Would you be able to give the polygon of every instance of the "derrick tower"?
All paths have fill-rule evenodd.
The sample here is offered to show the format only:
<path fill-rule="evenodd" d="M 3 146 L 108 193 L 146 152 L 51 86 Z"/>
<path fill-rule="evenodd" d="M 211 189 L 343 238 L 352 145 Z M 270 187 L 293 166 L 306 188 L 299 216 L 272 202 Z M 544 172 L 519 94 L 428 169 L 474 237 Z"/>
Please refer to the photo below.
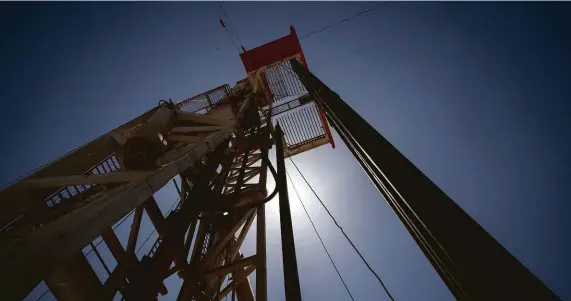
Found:
<path fill-rule="evenodd" d="M 0 191 L 0 287 L 6 300 L 21 300 L 43 279 L 57 300 L 156 300 L 158 295 L 168 293 L 163 280 L 176 273 L 184 281 L 177 300 L 220 300 L 231 293 L 241 301 L 267 301 L 265 204 L 279 194 L 280 216 L 286 301 L 301 300 L 293 234 L 288 199 L 284 159 L 308 150 L 329 144 L 334 147 L 329 125 L 333 127 L 402 222 L 457 300 L 559 300 L 557 296 L 539 280 L 337 95 L 310 72 L 295 30 L 292 26 L 288 35 L 240 54 L 247 76 L 232 87 L 224 85 L 178 102 L 161 100 L 156 107 L 25 177 Z M 140 258 L 136 256 L 142 217 L 146 212 L 158 236 L 149 252 Z M 176 187 L 177 200 L 170 210 L 161 210 L 153 195 L 172 181 Z M 245 258 L 239 249 L 256 218 L 256 254 Z M 94 251 L 109 275 L 102 284 L 85 256 Z M 113 269 L 106 267 L 96 246 L 105 242 L 117 264 Z M 122 243 L 116 232 L 116 227 L 127 220 L 131 223 L 129 236 Z M 256 290 L 251 289 L 248 277 L 255 270 Z M 275 189 L 268 191 L 266 185 L 269 176 L 276 181 Z M 275 166 L 269 159 L 268 153 L 273 148 L 276 154 Z M 222 284 L 229 273 L 232 282 Z"/>

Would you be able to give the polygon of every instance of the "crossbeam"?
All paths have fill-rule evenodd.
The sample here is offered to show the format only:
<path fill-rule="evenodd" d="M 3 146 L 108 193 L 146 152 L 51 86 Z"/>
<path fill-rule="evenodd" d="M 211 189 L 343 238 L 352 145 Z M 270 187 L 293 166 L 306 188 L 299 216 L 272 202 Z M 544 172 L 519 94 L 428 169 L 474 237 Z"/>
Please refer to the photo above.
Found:
<path fill-rule="evenodd" d="M 166 138 L 169 139 L 167 140 L 181 142 L 192 143 L 197 142 L 203 139 L 203 137 L 194 136 L 178 135 L 170 135 Z"/>
<path fill-rule="evenodd" d="M 200 132 L 213 131 L 222 130 L 224 126 L 199 126 L 197 127 L 173 127 L 171 130 L 172 133 L 187 133 Z"/>
<path fill-rule="evenodd" d="M 141 180 L 153 174 L 153 172 L 109 172 L 111 173 L 85 175 L 65 176 L 31 179 L 26 181 L 26 182 L 30 188 L 57 187 L 80 185 L 89 185 L 132 182 Z"/>
<path fill-rule="evenodd" d="M 252 256 L 242 259 L 235 261 L 231 264 L 222 266 L 214 269 L 209 270 L 201 276 L 207 279 L 222 276 L 239 269 L 242 268 L 242 269 L 246 267 L 255 265 L 256 261 L 256 255 L 252 255 Z"/>
<path fill-rule="evenodd" d="M 248 266 L 248 267 L 244 269 L 243 273 L 237 273 L 238 275 L 234 277 L 233 281 L 228 284 L 227 285 L 218 295 L 211 299 L 211 301 L 220 301 L 225 297 L 232 291 L 234 286 L 240 283 L 248 277 L 252 272 L 256 270 L 257 269 L 253 266 Z"/>
<path fill-rule="evenodd" d="M 194 121 L 200 123 L 214 125 L 227 125 L 231 124 L 232 121 L 230 121 L 226 119 L 219 118 L 208 115 L 201 114 L 191 113 L 180 111 L 177 110 L 176 115 L 177 113 L 177 119 L 179 120 Z"/>

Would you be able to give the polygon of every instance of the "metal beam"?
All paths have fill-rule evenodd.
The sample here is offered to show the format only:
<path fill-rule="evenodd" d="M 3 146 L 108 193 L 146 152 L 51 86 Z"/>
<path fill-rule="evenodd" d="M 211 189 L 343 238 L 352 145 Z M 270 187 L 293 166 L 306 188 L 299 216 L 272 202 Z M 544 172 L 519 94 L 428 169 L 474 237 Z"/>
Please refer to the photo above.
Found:
<path fill-rule="evenodd" d="M 134 253 L 126 251 L 122 246 L 117 236 L 111 227 L 103 232 L 101 236 L 109 248 L 113 256 L 117 262 L 117 266 L 104 283 L 102 294 L 102 300 L 108 300 L 114 296 L 119 288 L 125 283 L 125 279 L 131 270 L 132 271 L 138 263 L 138 260 Z"/>
<path fill-rule="evenodd" d="M 191 264 L 183 269 L 185 277 L 185 282 L 179 296 L 179 300 L 189 300 L 192 296 L 196 297 L 199 292 L 192 284 L 198 282 L 205 294 L 212 297 L 216 294 L 222 280 L 221 276 L 213 277 L 208 280 L 202 280 L 200 275 L 205 273 L 206 268 L 220 268 L 224 257 L 228 265 L 232 263 L 256 215 L 254 208 L 247 212 L 241 211 L 237 216 L 232 209 L 234 205 L 239 204 L 244 201 L 255 202 L 261 200 L 261 193 L 249 189 L 233 195 L 228 193 L 224 196 L 213 195 L 206 198 L 211 199 L 210 203 L 219 197 L 221 202 L 229 206 L 208 206 L 214 208 L 226 208 L 230 215 L 226 216 L 209 215 L 210 209 L 206 209 L 201 220 L 201 228 L 205 231 L 208 227 L 210 243 L 204 242 L 200 235 L 197 236 L 193 258 Z M 237 183 L 242 182 L 250 169 L 242 168 L 250 159 L 248 154 L 244 155 L 234 152 L 229 158 L 228 165 L 224 165 L 220 174 L 220 179 L 227 178 L 230 165 L 238 163 L 240 167 L 236 179 Z M 244 301 L 253 300 L 253 294 L 249 284 L 245 282 L 236 288 Z M 220 181 L 222 185 L 214 184 L 220 190 L 214 189 L 212 193 L 222 193 L 220 188 L 229 186 Z M 237 148 L 248 142 L 249 139 L 238 139 Z M 243 223 L 242 230 L 236 239 L 236 233 Z M 260 133 L 254 133 L 252 139 Z M 239 270 L 232 273 L 238 275 Z M 204 254 L 200 259 L 199 254 Z"/>
<path fill-rule="evenodd" d="M 177 110 L 176 112 L 178 121 L 179 120 L 188 121 L 192 121 L 200 123 L 208 124 L 213 125 L 228 125 L 232 123 L 232 121 L 230 120 L 220 118 L 209 115 L 200 114 L 184 112 L 184 111 Z"/>
<path fill-rule="evenodd" d="M 239 251 L 250 229 L 252 223 L 256 216 L 256 211 L 254 211 L 245 222 L 237 239 L 233 242 L 230 256 L 230 260 L 233 261 L 239 253 Z"/>
<path fill-rule="evenodd" d="M 250 155 L 252 156 L 247 157 L 247 161 L 246 166 L 247 167 L 251 166 L 252 164 L 260 160 L 261 160 L 261 154 L 259 153 L 255 154 Z M 243 158 L 241 159 L 236 160 L 232 166 L 232 168 L 236 168 L 242 164 L 244 159 Z"/>
<path fill-rule="evenodd" d="M 166 165 L 173 161 L 185 156 L 190 153 L 194 152 L 198 147 L 206 146 L 207 150 L 211 151 L 216 148 L 216 147 L 220 141 L 218 141 L 221 137 L 228 138 L 235 128 L 232 127 L 227 127 L 220 131 L 215 131 L 209 135 L 205 137 L 200 141 L 195 143 L 189 144 L 180 148 L 177 148 L 168 152 L 161 158 L 156 162 L 162 165 Z M 204 155 L 208 152 L 203 152 L 199 157 Z M 178 172 L 183 172 L 186 168 Z"/>
<path fill-rule="evenodd" d="M 101 234 L 102 238 L 105 242 L 109 248 L 112 254 L 118 263 L 126 259 L 127 255 L 131 255 L 127 253 L 126 253 L 121 244 L 117 236 L 112 228 L 108 228 Z"/>
<path fill-rule="evenodd" d="M 295 61 L 291 61 L 293 69 L 337 131 L 347 142 L 353 154 L 383 195 L 388 203 L 410 232 L 449 288 L 458 300 L 561 300 L 554 293 L 524 266 L 438 187 L 344 101 L 304 67 Z"/>
<path fill-rule="evenodd" d="M 178 210 L 171 213 L 166 220 L 163 235 L 152 256 L 144 258 L 132 280 L 129 278 L 129 283 L 125 289 L 128 293 L 127 300 L 151 300 L 159 293 L 164 295 L 166 292 L 166 288 L 163 283 L 164 278 L 169 275 L 172 262 L 176 260 L 179 254 L 179 250 L 183 248 L 183 243 L 185 234 L 192 220 L 196 218 L 199 211 L 200 203 L 207 201 L 206 196 L 209 191 L 209 183 L 214 179 L 217 168 L 227 156 L 225 147 L 219 147 L 213 152 L 211 152 L 206 160 L 208 163 L 201 169 L 200 176 L 196 178 L 193 188 L 190 192 L 188 198 L 192 202 L 184 202 Z M 204 225 L 201 221 L 201 229 Z"/>
<path fill-rule="evenodd" d="M 244 269 L 245 267 L 255 265 L 256 261 L 256 255 L 254 255 L 249 257 L 235 261 L 230 264 L 226 265 L 206 271 L 202 276 L 207 279 L 210 278 L 222 276 L 241 268 Z"/>
<path fill-rule="evenodd" d="M 276 157 L 277 165 L 277 175 L 276 184 L 279 190 L 279 201 L 280 223 L 282 247 L 284 278 L 286 301 L 297 301 L 301 300 L 301 295 L 294 239 L 287 187 L 287 182 L 284 158 L 283 133 L 279 124 L 275 128 Z"/>
<path fill-rule="evenodd" d="M 144 210 L 143 206 L 140 206 L 135 209 L 135 211 L 132 224 L 131 223 L 131 228 L 126 248 L 126 252 L 129 253 L 134 253 L 137 242 L 138 237 L 139 235 L 139 231 L 143 214 L 143 210 Z"/>
<path fill-rule="evenodd" d="M 206 256 L 202 259 L 201 264 L 204 266 L 208 266 L 225 247 L 229 240 L 233 237 L 235 233 L 246 221 L 254 212 L 256 210 L 252 209 L 245 214 L 235 223 L 231 229 L 223 238 L 210 248 Z"/>
<path fill-rule="evenodd" d="M 150 197 L 143 205 L 151 221 L 158 233 L 160 237 L 163 237 L 165 233 L 165 229 L 166 225 L 165 222 L 165 218 L 162 213 L 154 197 Z"/>
<path fill-rule="evenodd" d="M 240 283 L 245 280 L 247 280 L 247 278 L 252 272 L 256 270 L 257 269 L 253 266 L 249 266 L 244 269 L 243 273 L 239 273 L 241 274 L 235 276 L 232 282 L 228 284 L 227 285 L 218 295 L 214 297 L 211 301 L 220 301 L 230 293 L 235 285 Z M 260 301 L 257 298 L 256 301 Z"/>
<path fill-rule="evenodd" d="M 266 235 L 265 208 L 265 204 L 261 204 L 257 209 L 256 249 L 257 259 L 256 268 L 257 266 L 256 277 L 256 301 L 267 301 L 267 272 L 266 267 L 267 263 L 266 248 Z"/>
<path fill-rule="evenodd" d="M 235 296 L 237 297 L 238 301 L 255 301 L 253 292 L 248 278 L 247 278 L 242 281 L 236 284 L 235 289 Z M 233 274 L 237 277 L 243 272 L 239 271 L 238 271 Z"/>
<path fill-rule="evenodd" d="M 196 227 L 198 223 L 198 219 L 194 218 L 191 222 L 184 244 L 180 260 L 182 261 L 180 262 L 186 262 L 187 260 L 188 254 L 190 250 L 190 247 L 194 237 L 194 233 L 196 232 Z"/>
<path fill-rule="evenodd" d="M 252 169 L 247 171 L 244 175 L 245 178 L 247 178 L 251 176 L 255 176 L 260 173 L 258 168 L 255 169 Z M 237 180 L 239 175 L 235 175 L 237 176 L 228 177 L 226 180 L 226 184 L 230 184 L 236 181 Z M 249 179 L 251 179 L 250 177 Z M 245 181 L 247 181 L 246 179 Z"/>
<path fill-rule="evenodd" d="M 175 176 L 185 170 L 199 158 L 211 151 L 211 147 L 216 146 L 225 140 L 227 144 L 232 128 L 217 132 L 209 141 L 195 145 L 190 151 L 160 168 L 151 175 L 139 181 L 130 183 L 114 189 L 97 194 L 84 201 L 83 206 L 76 209 L 52 222 L 3 244 L 0 250 L 0 262 L 6 263 L 0 267 L 0 283 L 4 283 L 8 289 L 4 292 L 7 299 L 21 299 L 46 275 L 49 270 L 69 258 L 72 254 L 92 241 L 110 225 L 114 224 L 123 216 L 149 198 Z"/>
<path fill-rule="evenodd" d="M 168 135 L 167 139 L 172 141 L 183 142 L 192 143 L 197 142 L 203 139 L 204 137 L 195 136 L 177 135 Z"/>
<path fill-rule="evenodd" d="M 5 187 L 0 190 L 0 227 L 11 221 L 35 206 L 40 205 L 45 205 L 44 199 L 55 191 L 47 189 L 30 193 L 25 182 L 30 179 L 39 178 L 52 177 L 58 175 L 81 174 L 99 164 L 110 155 L 120 150 L 119 144 L 115 142 L 114 136 L 135 126 L 142 123 L 157 111 L 158 106 L 147 112 L 81 147 L 67 154 L 63 157 L 38 170 L 19 181 Z"/>
<path fill-rule="evenodd" d="M 261 203 L 257 208 L 256 241 L 256 253 L 257 257 L 256 270 L 256 301 L 267 301 L 267 272 L 266 235 L 266 226 L 265 203 Z M 262 160 L 260 171 L 259 183 L 260 187 L 263 187 L 263 198 L 267 197 L 266 185 L 267 179 L 267 160 Z M 262 155 L 267 154 L 270 142 L 270 128 L 268 123 L 264 130 L 261 148 L 262 152 Z"/>
<path fill-rule="evenodd" d="M 38 178 L 27 180 L 26 183 L 30 188 L 55 187 L 60 187 L 78 185 L 88 185 L 118 183 L 124 183 L 138 181 L 147 177 L 153 174 L 153 172 L 109 172 L 111 173 L 86 175 L 63 176 L 44 178 Z"/>
<path fill-rule="evenodd" d="M 225 127 L 221 126 L 197 126 L 193 127 L 173 127 L 170 132 L 175 133 L 188 133 L 199 132 L 214 131 L 221 130 Z"/>

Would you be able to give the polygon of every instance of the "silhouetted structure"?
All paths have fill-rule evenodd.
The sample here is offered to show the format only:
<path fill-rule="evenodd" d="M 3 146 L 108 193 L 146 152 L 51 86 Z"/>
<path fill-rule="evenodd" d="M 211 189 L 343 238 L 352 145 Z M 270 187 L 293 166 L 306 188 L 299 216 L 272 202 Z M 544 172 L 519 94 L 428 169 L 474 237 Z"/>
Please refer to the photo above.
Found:
<path fill-rule="evenodd" d="M 451 291 L 460 300 L 559 300 L 556 296 L 353 110 L 309 71 L 293 26 L 289 35 L 240 54 L 248 76 L 232 87 L 224 85 L 177 103 L 162 101 L 153 109 L 25 177 L 0 192 L 1 258 L 0 283 L 3 295 L 9 300 L 22 299 L 43 279 L 58 300 L 156 300 L 158 294 L 166 294 L 163 280 L 176 272 L 184 281 L 177 300 L 220 300 L 232 292 L 240 301 L 267 300 L 265 204 L 279 193 L 285 288 L 288 301 L 301 299 L 286 181 L 284 158 L 329 143 L 334 146 L 327 122 L 333 126 L 411 234 Z M 136 255 L 141 221 L 146 212 L 159 236 L 150 250 L 140 261 Z M 152 195 L 175 178 L 178 198 L 173 209 L 163 213 Z M 240 252 L 240 248 L 255 218 L 257 222 L 256 254 L 245 258 Z M 87 252 L 94 252 L 109 275 L 102 284 L 86 258 Z M 124 222 L 132 216 L 130 233 L 126 243 L 121 243 L 113 227 Z M 97 248 L 104 241 L 117 263 L 114 269 L 107 267 Z M 276 189 L 268 194 L 266 187 L 268 169 L 276 182 Z M 268 158 L 268 151 L 276 145 L 276 168 Z M 248 276 L 256 270 L 256 293 L 250 287 Z M 223 287 L 223 281 L 229 273 L 232 280 Z"/>

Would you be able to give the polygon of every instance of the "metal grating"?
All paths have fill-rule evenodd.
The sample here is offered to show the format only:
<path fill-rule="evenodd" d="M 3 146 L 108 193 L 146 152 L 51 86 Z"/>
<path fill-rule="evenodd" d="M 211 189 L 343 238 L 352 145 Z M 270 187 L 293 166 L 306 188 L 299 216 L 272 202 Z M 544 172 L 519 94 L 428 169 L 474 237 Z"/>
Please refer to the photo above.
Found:
<path fill-rule="evenodd" d="M 213 89 L 209 91 L 203 93 L 184 100 L 176 104 L 177 109 L 187 112 L 194 113 L 205 113 L 226 99 L 228 95 L 230 90 L 230 86 L 226 84 Z"/>
<path fill-rule="evenodd" d="M 288 148 L 292 149 L 319 139 L 324 138 L 326 134 L 318 114 L 317 108 L 313 102 L 297 109 L 287 112 L 276 117 L 275 122 L 280 124 L 284 133 L 286 144 Z"/>
<path fill-rule="evenodd" d="M 269 91 L 271 102 L 272 103 L 289 100 L 287 98 L 297 97 L 308 93 L 306 89 L 292 69 L 290 61 L 286 60 L 267 68 L 263 71 L 266 88 Z"/>

